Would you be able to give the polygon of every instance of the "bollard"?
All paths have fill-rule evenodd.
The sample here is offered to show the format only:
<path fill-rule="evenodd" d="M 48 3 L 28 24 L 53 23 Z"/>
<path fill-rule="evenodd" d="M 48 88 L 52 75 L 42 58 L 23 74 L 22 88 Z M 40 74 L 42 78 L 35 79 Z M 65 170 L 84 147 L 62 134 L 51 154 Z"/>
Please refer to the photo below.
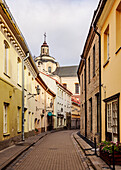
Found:
<path fill-rule="evenodd" d="M 95 155 L 97 155 L 97 151 L 96 142 L 96 137 L 94 137 L 94 141 L 95 149 Z"/>
<path fill-rule="evenodd" d="M 113 170 L 115 170 L 115 164 L 114 151 L 114 145 L 112 145 L 112 150 L 113 162 Z"/>

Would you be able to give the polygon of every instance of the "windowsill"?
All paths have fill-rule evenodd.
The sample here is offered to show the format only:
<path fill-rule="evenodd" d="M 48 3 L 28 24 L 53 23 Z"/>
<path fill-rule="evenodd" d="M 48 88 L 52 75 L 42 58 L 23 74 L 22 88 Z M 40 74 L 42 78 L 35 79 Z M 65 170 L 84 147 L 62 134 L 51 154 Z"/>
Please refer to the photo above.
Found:
<path fill-rule="evenodd" d="M 108 59 L 103 66 L 104 69 L 109 62 L 109 59 Z"/>
<path fill-rule="evenodd" d="M 21 87 L 23 87 L 21 85 L 17 83 L 18 86 Z"/>
<path fill-rule="evenodd" d="M 4 75 L 5 75 L 9 78 L 11 77 L 6 73 L 4 71 Z"/>
<path fill-rule="evenodd" d="M 3 137 L 10 136 L 10 133 L 6 133 L 2 135 L 5 136 Z"/>
<path fill-rule="evenodd" d="M 118 53 L 121 49 L 121 47 L 119 47 L 119 49 L 114 53 L 117 54 L 118 54 Z"/>

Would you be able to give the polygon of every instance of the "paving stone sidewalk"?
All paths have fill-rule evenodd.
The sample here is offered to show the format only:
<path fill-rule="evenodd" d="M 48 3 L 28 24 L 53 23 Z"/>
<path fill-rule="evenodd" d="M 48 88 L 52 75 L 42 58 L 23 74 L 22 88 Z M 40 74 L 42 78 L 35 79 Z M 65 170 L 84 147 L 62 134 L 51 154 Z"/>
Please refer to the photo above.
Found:
<path fill-rule="evenodd" d="M 18 157 L 25 151 L 28 149 L 42 138 L 48 134 L 49 133 L 51 132 L 45 132 L 40 134 L 24 139 L 26 140 L 24 141 L 22 141 L 18 143 L 17 144 L 12 146 L 0 151 L 0 169 L 4 169 L 4 168 Z"/>
<path fill-rule="evenodd" d="M 50 132 L 46 132 L 39 134 L 35 136 L 30 137 L 26 139 L 24 140 L 26 141 L 22 141 L 17 144 L 0 151 L 0 170 L 4 169 L 4 168 L 12 162 L 18 157 L 25 151 L 27 150 L 42 138 L 48 134 L 57 131 L 52 131 Z M 97 157 L 91 149 L 91 146 L 84 141 L 81 137 L 77 135 L 77 131 L 75 131 L 72 136 L 78 144 L 79 145 L 78 150 L 79 150 L 79 152 L 81 147 L 81 151 L 82 159 L 84 160 L 83 162 L 85 165 L 85 169 L 87 169 L 86 166 L 87 166 L 86 164 L 91 164 L 94 169 L 99 170 L 110 169 L 110 167 L 99 157 Z M 115 170 L 121 170 L 121 166 L 116 166 Z M 83 150 L 83 154 L 82 152 Z"/>
<path fill-rule="evenodd" d="M 77 132 L 73 134 L 74 139 L 76 140 L 80 147 L 83 151 L 85 156 L 90 162 L 95 170 L 98 170 L 111 169 L 101 158 L 95 155 L 94 156 L 94 151 L 90 150 L 93 148 L 88 144 L 79 136 L 78 136 Z M 115 170 L 121 170 L 121 166 L 115 166 Z"/>

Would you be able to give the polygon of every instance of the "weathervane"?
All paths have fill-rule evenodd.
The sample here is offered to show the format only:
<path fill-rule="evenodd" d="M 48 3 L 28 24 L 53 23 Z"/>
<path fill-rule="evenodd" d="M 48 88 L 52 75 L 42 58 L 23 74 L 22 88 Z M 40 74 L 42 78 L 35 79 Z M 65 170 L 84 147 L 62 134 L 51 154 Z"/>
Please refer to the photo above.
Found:
<path fill-rule="evenodd" d="M 46 42 L 46 31 L 44 34 L 44 42 Z"/>

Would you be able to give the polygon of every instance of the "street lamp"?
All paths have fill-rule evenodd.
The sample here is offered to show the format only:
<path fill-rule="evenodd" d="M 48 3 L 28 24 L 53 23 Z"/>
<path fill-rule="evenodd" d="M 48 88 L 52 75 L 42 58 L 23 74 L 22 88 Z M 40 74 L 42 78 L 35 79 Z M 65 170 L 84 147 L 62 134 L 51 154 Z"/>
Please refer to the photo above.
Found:
<path fill-rule="evenodd" d="M 28 95 L 32 95 L 27 99 L 31 99 L 30 98 L 40 94 L 40 89 L 38 84 L 36 88 L 37 94 L 33 94 L 29 93 Z"/>

